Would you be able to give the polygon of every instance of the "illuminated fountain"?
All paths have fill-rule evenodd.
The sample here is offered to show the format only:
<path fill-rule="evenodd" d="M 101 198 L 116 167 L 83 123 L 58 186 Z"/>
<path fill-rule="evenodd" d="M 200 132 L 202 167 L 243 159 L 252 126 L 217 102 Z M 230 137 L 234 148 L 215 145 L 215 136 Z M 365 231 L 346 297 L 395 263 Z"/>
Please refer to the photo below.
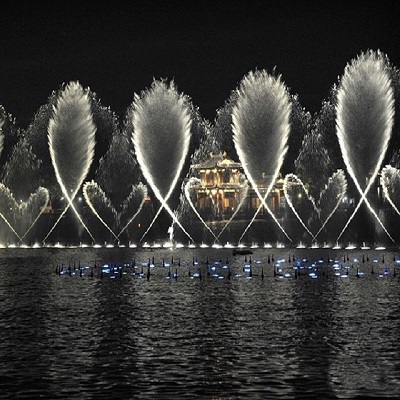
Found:
<path fill-rule="evenodd" d="M 47 239 L 66 212 L 70 206 L 94 242 L 94 238 L 80 216 L 73 202 L 88 172 L 93 159 L 95 143 L 95 136 L 96 128 L 93 122 L 90 100 L 88 95 L 78 82 L 70 82 L 61 94 L 54 109 L 53 116 L 49 122 L 48 131 L 48 137 L 50 154 L 56 177 L 64 196 L 68 203 L 54 225 L 43 240 Z"/>
<path fill-rule="evenodd" d="M 318 201 L 309 195 L 302 181 L 295 174 L 289 174 L 285 176 L 284 187 L 285 198 L 287 203 L 304 228 L 315 243 L 319 235 L 338 208 L 347 190 L 347 183 L 345 175 L 342 170 L 337 170 L 329 179 L 325 189 L 321 192 Z M 309 205 L 306 211 L 305 215 L 300 215 L 302 210 L 296 210 L 294 198 L 299 195 L 303 201 L 308 201 Z M 313 221 L 316 226 L 316 231 L 314 232 L 309 229 Z"/>
<path fill-rule="evenodd" d="M 0 183 L 0 216 L 9 228 L 15 235 L 19 244 L 23 241 L 43 213 L 43 211 L 49 200 L 49 195 L 48 190 L 40 186 L 35 193 L 32 193 L 26 201 L 17 202 L 14 197 L 12 192 L 2 183 Z"/>
<path fill-rule="evenodd" d="M 247 197 L 248 192 L 249 188 L 247 180 L 242 181 L 239 185 L 240 189 L 239 199 L 235 207 L 230 210 L 233 211 L 230 216 L 223 224 L 222 228 L 220 228 L 219 232 L 215 232 L 207 223 L 200 214 L 192 200 L 192 197 L 196 191 L 196 189 L 200 188 L 204 191 L 208 191 L 202 184 L 200 179 L 194 177 L 190 177 L 184 187 L 185 197 L 189 204 L 191 208 L 197 217 L 202 223 L 204 227 L 208 230 L 214 239 L 215 242 L 219 241 L 219 239 L 223 233 L 228 227 L 241 209 Z M 211 201 L 214 202 L 214 198 L 211 192 L 210 197 Z M 214 207 L 218 209 L 218 206 L 213 203 Z"/>
<path fill-rule="evenodd" d="M 184 190 L 185 196 L 189 204 L 196 215 L 203 224 L 208 231 L 209 231 L 216 241 L 218 238 L 211 228 L 209 227 L 200 214 L 197 210 L 191 198 L 191 195 L 194 187 L 201 184 L 201 183 L 200 179 L 193 177 L 189 179 L 185 185 Z"/>
<path fill-rule="evenodd" d="M 361 197 L 358 203 L 338 237 L 338 242 L 362 204 L 366 204 L 369 210 L 390 239 L 394 241 L 368 200 L 367 196 L 376 179 L 385 155 L 392 132 L 394 111 L 394 100 L 391 82 L 383 57 L 380 53 L 371 51 L 363 54 L 347 65 L 338 90 L 337 99 L 337 135 L 344 162 L 357 190 Z"/>
<path fill-rule="evenodd" d="M 240 242 L 254 221 L 262 206 L 266 209 L 280 229 L 291 242 L 291 240 L 267 204 L 266 200 L 277 178 L 287 151 L 287 144 L 290 128 L 289 119 L 291 107 L 287 90 L 280 78 L 269 75 L 266 71 L 257 71 L 248 74 L 241 82 L 237 102 L 232 112 L 232 124 L 234 144 L 247 178 L 261 203 L 239 240 Z M 261 181 L 265 187 L 265 193 L 261 193 L 259 187 Z"/>
<path fill-rule="evenodd" d="M 42 214 L 49 200 L 49 193 L 47 189 L 42 187 L 37 188 L 35 192 L 31 193 L 26 199 L 16 199 L 14 194 L 4 183 L 0 183 L 0 217 L 15 236 L 18 244 L 21 244 L 25 238 L 32 229 Z M 4 109 L 0 105 L 0 156 L 3 150 L 4 140 L 4 136 L 2 128 L 6 118 Z M 29 158 L 30 154 L 27 154 L 23 151 L 25 159 Z M 8 179 L 11 172 L 13 171 L 8 171 Z M 26 149 L 21 146 L 21 148 Z"/>
<path fill-rule="evenodd" d="M 143 235 L 141 241 L 145 237 L 163 208 L 167 211 L 173 220 L 192 241 L 192 237 L 185 229 L 167 203 L 175 188 L 182 171 L 189 149 L 191 121 L 188 106 L 188 100 L 185 96 L 178 94 L 173 82 L 168 86 L 164 81 L 154 81 L 151 88 L 140 95 L 135 95 L 132 117 L 133 129 L 133 142 L 138 161 L 145 178 L 161 205 L 149 227 Z"/>
<path fill-rule="evenodd" d="M 389 164 L 382 169 L 394 125 L 394 91 L 386 58 L 379 52 L 368 51 L 353 60 L 347 65 L 334 94 L 332 120 L 336 125 L 336 135 L 345 170 L 331 164 L 317 191 L 305 174 L 286 172 L 284 178 L 279 176 L 288 151 L 291 116 L 295 108 L 289 93 L 280 76 L 269 74 L 264 70 L 247 73 L 234 95 L 229 114 L 231 119 L 224 132 L 232 154 L 236 152 L 239 161 L 212 166 L 204 174 L 212 178 L 207 184 L 196 168 L 207 163 L 210 152 L 222 154 L 219 138 L 209 125 L 201 142 L 193 132 L 193 114 L 190 98 L 177 92 L 174 82 L 154 81 L 150 88 L 136 95 L 127 116 L 128 128 L 116 128 L 110 135 L 114 153 L 112 162 L 103 164 L 103 170 L 111 169 L 113 185 L 108 185 L 96 175 L 88 177 L 94 156 L 96 128 L 92 99 L 88 89 L 84 90 L 78 82 L 70 82 L 53 100 L 48 127 L 48 146 L 50 161 L 37 160 L 53 169 L 56 181 L 66 202 L 60 214 L 53 213 L 46 221 L 55 222 L 47 233 L 40 241 L 46 242 L 69 208 L 95 244 L 97 238 L 92 225 L 97 225 L 118 243 L 127 237 L 131 248 L 129 228 L 140 213 L 149 212 L 142 231 L 137 230 L 140 246 L 153 248 L 162 245 L 145 238 L 163 209 L 173 221 L 170 230 L 157 235 L 156 240 L 169 239 L 163 247 L 174 247 L 174 228 L 178 227 L 195 247 L 195 235 L 172 204 L 179 193 L 193 219 L 207 236 L 200 247 L 229 248 L 252 243 L 251 247 L 284 247 L 288 244 L 299 243 L 298 247 L 328 248 L 330 243 L 337 243 L 333 248 L 352 248 L 357 244 L 342 237 L 363 204 L 391 241 L 395 241 L 379 216 L 374 202 L 372 189 L 380 173 L 384 200 L 400 215 L 400 171 Z M 7 233 L 15 236 L 16 245 L 24 245 L 49 202 L 49 190 L 37 185 L 29 196 L 23 199 L 5 180 L 3 170 L 0 186 L 0 217 Z M 259 227 L 254 223 L 262 208 L 278 232 L 281 237 L 250 237 Z M 82 189 L 87 209 L 97 217 L 84 221 L 74 202 Z M 124 180 L 125 193 L 114 203 L 116 196 L 112 191 L 120 185 L 119 177 L 129 167 L 136 171 Z M 359 196 L 349 218 L 345 207 L 348 189 L 354 186 Z M 0 153 L 4 147 L 5 111 L 0 106 Z M 284 196 L 286 221 L 269 203 L 271 197 L 281 207 L 282 191 Z M 293 234 L 288 225 L 294 221 L 301 234 Z M 152 193 L 160 206 L 152 215 Z M 325 141 L 321 140 L 321 147 L 314 146 L 316 160 Z M 185 167 L 189 165 L 189 151 L 191 168 L 182 182 Z M 196 207 L 207 202 L 212 202 L 200 211 Z M 310 133 L 321 133 L 311 124 Z M 221 178 L 223 169 L 230 178 Z M 230 232 L 240 229 L 237 238 Z M 334 223 L 338 228 L 338 233 L 330 228 Z M 232 202 L 225 195 L 232 192 Z M 364 242 L 361 249 L 371 247 Z M 232 178 L 233 167 L 238 174 Z M 368 239 L 360 236 L 359 243 Z M 124 139 L 130 146 L 122 145 Z M 211 209 L 208 217 L 206 207 Z M 210 236 L 212 243 L 206 243 Z M 326 238 L 328 229 L 331 236 Z"/>
<path fill-rule="evenodd" d="M 142 209 L 147 195 L 147 187 L 141 183 L 137 185 L 132 185 L 132 189 L 127 199 L 123 202 L 122 207 L 118 210 L 113 206 L 110 200 L 100 186 L 93 180 L 90 182 L 86 182 L 83 186 L 83 193 L 87 204 L 95 215 L 113 236 L 115 240 L 119 243 L 121 234 L 125 231 L 132 221 L 135 219 Z M 114 223 L 118 230 L 116 234 L 109 226 Z"/>

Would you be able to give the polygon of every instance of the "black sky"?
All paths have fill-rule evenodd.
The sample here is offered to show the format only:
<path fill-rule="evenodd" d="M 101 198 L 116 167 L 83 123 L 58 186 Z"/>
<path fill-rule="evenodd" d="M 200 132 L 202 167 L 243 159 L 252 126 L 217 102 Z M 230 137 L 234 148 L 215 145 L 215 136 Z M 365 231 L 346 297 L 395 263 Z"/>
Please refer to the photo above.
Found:
<path fill-rule="evenodd" d="M 367 49 L 378 49 L 387 54 L 393 64 L 400 67 L 400 16 L 396 2 L 374 1 L 320 2 L 308 1 L 212 1 L 150 1 L 143 2 L 133 1 L 128 5 L 91 3 L 82 5 L 66 2 L 53 2 L 53 8 L 18 2 L 2 4 L 0 16 L 0 104 L 17 118 L 17 123 L 25 128 L 39 107 L 47 101 L 48 96 L 64 82 L 79 80 L 84 87 L 88 86 L 96 93 L 105 106 L 109 106 L 122 118 L 132 101 L 134 94 L 150 86 L 153 78 L 174 79 L 179 90 L 190 96 L 205 118 L 213 120 L 217 108 L 221 106 L 246 73 L 257 68 L 271 71 L 275 66 L 292 93 L 297 93 L 303 106 L 312 112 L 317 111 L 332 85 L 343 72 L 347 63 Z"/>

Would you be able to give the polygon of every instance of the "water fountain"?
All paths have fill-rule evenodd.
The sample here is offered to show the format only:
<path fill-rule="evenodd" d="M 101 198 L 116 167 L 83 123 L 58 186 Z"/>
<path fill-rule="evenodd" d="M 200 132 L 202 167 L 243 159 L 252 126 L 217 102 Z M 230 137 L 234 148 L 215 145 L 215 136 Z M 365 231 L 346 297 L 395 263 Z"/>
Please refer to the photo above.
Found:
<path fill-rule="evenodd" d="M 132 185 L 132 189 L 129 195 L 122 205 L 121 209 L 117 211 L 105 193 L 97 183 L 93 180 L 83 185 L 83 194 L 87 204 L 95 215 L 106 228 L 111 233 L 115 240 L 119 243 L 121 235 L 142 210 L 146 198 L 148 194 L 146 186 L 140 183 L 137 185 Z M 119 232 L 115 233 L 110 226 L 114 222 Z"/>
<path fill-rule="evenodd" d="M 290 129 L 291 102 L 289 93 L 280 76 L 269 74 L 264 70 L 247 73 L 238 87 L 232 108 L 232 143 L 240 162 L 240 172 L 244 178 L 239 184 L 244 195 L 235 193 L 236 207 L 229 205 L 229 217 L 223 216 L 218 230 L 199 213 L 193 200 L 194 189 L 203 183 L 189 173 L 181 188 L 181 198 L 185 199 L 193 211 L 193 217 L 200 221 L 203 229 L 209 233 L 214 244 L 229 247 L 242 244 L 262 208 L 267 212 L 280 237 L 251 237 L 248 241 L 268 244 L 275 243 L 281 247 L 298 243 L 302 246 L 328 247 L 330 243 L 336 243 L 336 248 L 343 247 L 340 241 L 363 203 L 389 239 L 395 241 L 381 219 L 372 200 L 372 189 L 381 170 L 381 185 L 386 202 L 400 215 L 399 191 L 400 173 L 396 167 L 389 165 L 382 167 L 392 133 L 394 113 L 394 94 L 385 56 L 379 52 L 368 51 L 350 62 L 347 66 L 337 88 L 336 116 L 337 136 L 346 171 L 335 169 L 317 198 L 310 197 L 306 182 L 293 172 L 287 173 L 282 180 L 286 214 L 278 216 L 271 209 L 268 199 L 280 173 L 287 152 Z M 46 242 L 68 209 L 72 209 L 93 242 L 97 239 L 90 225 L 80 214 L 74 203 L 79 191 L 82 190 L 85 204 L 120 245 L 121 235 L 144 208 L 145 202 L 153 192 L 160 205 L 150 223 L 143 226 L 142 243 L 163 209 L 168 213 L 174 227 L 178 227 L 194 245 L 193 232 L 185 226 L 170 203 L 188 164 L 189 148 L 191 141 L 191 115 L 189 97 L 178 93 L 173 82 L 154 81 L 149 89 L 135 95 L 130 114 L 129 140 L 134 149 L 135 167 L 141 170 L 145 183 L 129 182 L 130 195 L 120 204 L 113 205 L 108 192 L 95 179 L 84 183 L 92 164 L 95 145 L 96 126 L 92 112 L 91 98 L 78 82 L 72 82 L 65 86 L 56 100 L 48 125 L 48 148 L 56 179 L 66 203 L 56 222 L 40 241 Z M 14 193 L 4 183 L 0 183 L 0 216 L 7 229 L 15 235 L 20 245 L 40 218 L 49 198 L 49 190 L 39 187 L 26 202 L 17 200 Z M 352 183 L 360 196 L 337 237 L 326 237 L 325 233 L 340 212 L 345 215 L 340 208 L 347 195 L 348 185 L 346 175 L 350 176 Z M 255 214 L 241 216 L 241 236 L 225 238 L 226 232 L 242 209 L 252 210 L 247 201 L 257 205 Z M 292 235 L 285 220 L 289 212 L 302 231 L 300 235 Z M 4 142 L 2 131 L 6 125 L 5 110 L 0 108 L 0 152 Z M 173 245 L 174 233 L 172 229 L 155 236 L 163 237 L 169 234 L 169 243 Z M 217 148 L 215 138 L 210 132 L 210 147 Z M 302 210 L 297 204 L 297 196 L 302 199 Z M 118 159 L 110 168 L 116 168 Z"/>
<path fill-rule="evenodd" d="M 367 196 L 376 179 L 384 158 L 392 132 L 394 111 L 394 102 L 393 91 L 390 78 L 382 54 L 370 51 L 362 54 L 347 65 L 338 90 L 337 99 L 337 134 L 342 154 L 347 170 L 355 185 L 361 197 L 349 219 L 337 239 L 338 241 L 363 203 L 365 203 L 370 211 L 392 242 L 394 241 L 368 200 Z"/>
<path fill-rule="evenodd" d="M 49 200 L 49 194 L 47 188 L 39 187 L 35 193 L 32 193 L 26 201 L 17 202 L 14 197 L 12 192 L 2 183 L 0 183 L 0 216 L 9 228 L 15 235 L 20 245 L 30 231 L 34 226 L 42 214 Z"/>
<path fill-rule="evenodd" d="M 318 201 L 309 195 L 304 183 L 295 174 L 289 174 L 285 176 L 284 188 L 285 198 L 287 203 L 311 238 L 315 242 L 317 238 L 338 208 L 347 190 L 347 183 L 345 175 L 342 170 L 338 170 L 329 179 L 325 189 L 321 192 Z M 306 215 L 300 215 L 301 211 L 296 209 L 294 198 L 300 196 L 303 200 L 306 199 L 310 202 Z M 317 225 L 315 233 L 309 229 L 308 222 L 315 222 L 317 219 Z M 311 207 L 311 213 L 309 209 Z"/>
<path fill-rule="evenodd" d="M 49 150 L 56 177 L 63 194 L 67 200 L 67 205 L 52 228 L 50 230 L 43 241 L 47 239 L 70 206 L 73 209 L 78 218 L 89 234 L 93 241 L 95 240 L 76 209 L 73 202 L 87 175 L 94 155 L 95 139 L 96 128 L 93 122 L 90 100 L 87 94 L 78 82 L 71 82 L 60 95 L 52 117 L 49 123 L 48 130 Z"/>
<path fill-rule="evenodd" d="M 233 138 L 236 150 L 250 184 L 257 195 L 261 203 L 239 240 L 240 242 L 263 206 L 269 213 L 286 237 L 291 240 L 267 204 L 266 200 L 279 174 L 287 149 L 287 143 L 290 129 L 289 120 L 291 107 L 287 90 L 281 80 L 280 76 L 276 78 L 264 71 L 250 72 L 242 81 L 239 88 L 239 94 L 237 102 L 232 112 L 233 132 Z M 262 195 L 258 186 L 261 181 L 265 187 L 265 191 Z"/>
<path fill-rule="evenodd" d="M 185 229 L 167 203 L 175 188 L 182 171 L 189 148 L 191 120 L 187 105 L 188 101 L 186 97 L 178 93 L 173 82 L 168 86 L 164 81 L 154 81 L 151 88 L 140 95 L 135 95 L 132 118 L 133 130 L 132 137 L 137 158 L 145 178 L 161 205 L 152 222 L 142 237 L 144 238 L 163 208 L 167 211 L 173 220 L 192 241 L 191 236 Z"/>

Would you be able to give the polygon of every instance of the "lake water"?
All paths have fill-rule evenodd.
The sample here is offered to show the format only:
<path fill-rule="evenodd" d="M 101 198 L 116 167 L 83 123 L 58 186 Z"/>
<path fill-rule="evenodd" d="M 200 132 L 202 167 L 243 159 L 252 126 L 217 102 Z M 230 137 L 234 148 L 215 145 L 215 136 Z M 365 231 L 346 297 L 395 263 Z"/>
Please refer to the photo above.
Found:
<path fill-rule="evenodd" d="M 400 392 L 400 269 L 394 273 L 396 254 L 388 251 L 297 249 L 254 249 L 252 256 L 233 255 L 230 249 L 90 249 L 0 249 L 0 399 L 58 398 L 63 399 L 227 399 L 360 398 L 373 397 L 399 398 Z M 130 267 L 101 276 L 100 267 L 92 268 L 95 264 L 131 262 Z M 292 268 L 293 256 L 298 260 L 308 257 L 298 276 Z M 273 260 L 286 259 L 275 277 Z M 325 260 L 314 268 L 309 268 L 311 260 Z M 337 259 L 340 265 L 335 268 L 328 258 Z M 64 264 L 64 273 L 60 274 L 59 264 Z"/>

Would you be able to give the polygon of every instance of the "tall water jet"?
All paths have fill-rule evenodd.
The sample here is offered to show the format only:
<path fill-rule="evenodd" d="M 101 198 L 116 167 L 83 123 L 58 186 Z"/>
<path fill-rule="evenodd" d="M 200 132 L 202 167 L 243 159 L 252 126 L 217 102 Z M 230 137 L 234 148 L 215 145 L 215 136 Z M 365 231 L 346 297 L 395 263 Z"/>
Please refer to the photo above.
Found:
<path fill-rule="evenodd" d="M 281 76 L 275 77 L 263 71 L 250 72 L 242 81 L 238 90 L 238 98 L 232 112 L 232 124 L 234 145 L 248 180 L 260 200 L 261 204 L 243 233 L 239 241 L 242 239 L 263 206 L 267 210 L 286 237 L 291 240 L 267 204 L 266 200 L 279 174 L 287 149 L 287 145 L 290 129 L 289 121 L 291 108 L 288 92 L 281 80 Z M 265 194 L 261 194 L 258 186 L 262 181 L 266 188 Z"/>
<path fill-rule="evenodd" d="M 380 52 L 367 51 L 347 65 L 338 89 L 336 110 L 337 116 L 337 135 L 344 162 L 351 177 L 361 197 L 356 207 L 336 241 L 339 240 L 363 202 L 365 202 L 368 208 L 390 239 L 394 241 L 366 197 L 376 179 L 385 155 L 392 132 L 394 111 L 394 97 L 390 79 L 383 56 Z"/>
<path fill-rule="evenodd" d="M 78 82 L 70 82 L 61 93 L 53 110 L 53 115 L 49 122 L 48 129 L 48 138 L 50 154 L 56 177 L 63 194 L 68 201 L 67 205 L 54 225 L 44 239 L 45 241 L 70 206 L 72 208 L 80 221 L 93 240 L 94 238 L 84 223 L 78 212 L 73 204 L 74 199 L 88 173 L 94 154 L 96 128 L 93 122 L 90 100 L 87 93 Z"/>
<path fill-rule="evenodd" d="M 161 205 L 152 222 L 142 237 L 143 239 L 154 223 L 164 207 L 173 220 L 192 241 L 191 237 L 181 224 L 167 203 L 179 179 L 189 150 L 191 121 L 187 97 L 178 93 L 173 82 L 168 85 L 163 81 L 154 81 L 150 89 L 143 91 L 140 96 L 135 94 L 133 105 L 132 119 L 133 129 L 132 138 L 136 155 L 144 176 Z"/>

